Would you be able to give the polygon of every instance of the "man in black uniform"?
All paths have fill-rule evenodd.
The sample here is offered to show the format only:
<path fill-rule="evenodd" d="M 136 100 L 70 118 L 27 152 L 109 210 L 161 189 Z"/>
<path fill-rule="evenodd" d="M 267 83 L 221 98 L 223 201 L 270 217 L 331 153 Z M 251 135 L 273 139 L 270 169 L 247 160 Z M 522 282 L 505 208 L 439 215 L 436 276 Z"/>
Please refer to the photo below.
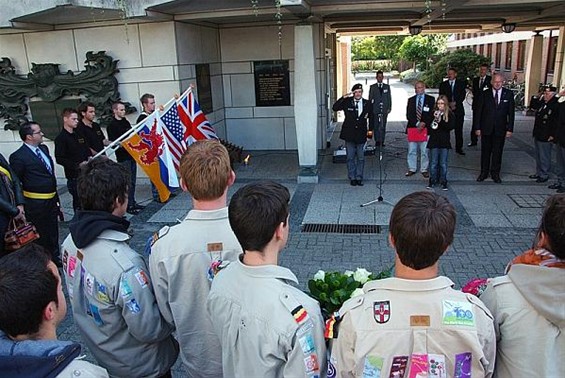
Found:
<path fill-rule="evenodd" d="M 338 99 L 332 106 L 334 111 L 344 111 L 345 119 L 342 125 L 340 136 L 346 143 L 347 165 L 349 179 L 352 186 L 363 186 L 364 154 L 364 147 L 369 137 L 372 136 L 372 129 L 370 125 L 371 133 L 368 133 L 367 127 L 369 112 L 369 101 L 362 98 L 363 89 L 361 84 L 355 84 L 352 88 L 351 92 Z"/>
<path fill-rule="evenodd" d="M 25 200 L 24 206 L 27 219 L 35 225 L 40 236 L 36 243 L 44 247 L 51 255 L 56 265 L 61 266 L 59 247 L 59 234 L 57 217 L 60 213 L 59 199 L 57 193 L 57 183 L 55 173 L 55 167 L 47 146 L 43 144 L 43 134 L 39 124 L 35 122 L 29 122 L 22 125 L 19 130 L 19 135 L 23 142 L 22 146 L 9 156 L 11 168 L 20 179 Z"/>
<path fill-rule="evenodd" d="M 559 116 L 559 107 L 558 100 L 555 96 L 557 89 L 553 86 L 545 86 L 543 96 L 535 115 L 535 121 L 532 135 L 533 134 L 536 156 L 536 173 L 528 178 L 535 179 L 537 183 L 543 183 L 548 181 L 551 168 L 552 150 L 556 130 L 558 126 Z"/>
<path fill-rule="evenodd" d="M 81 133 L 76 130 L 78 125 L 78 114 L 76 110 L 71 108 L 65 108 L 62 113 L 63 121 L 63 128 L 60 133 L 55 139 L 55 157 L 58 164 L 63 166 L 65 175 L 67 179 L 67 187 L 73 199 L 72 205 L 75 212 L 80 208 L 80 202 L 77 191 L 77 180 L 79 172 L 79 167 L 81 163 L 88 161 L 91 154 L 85 138 Z"/>
<path fill-rule="evenodd" d="M 460 155 L 465 155 L 463 148 L 463 127 L 465 112 L 463 102 L 466 95 L 466 84 L 464 80 L 457 80 L 457 70 L 453 67 L 448 69 L 447 76 L 448 76 L 448 80 L 442 82 L 439 87 L 439 95 L 445 95 L 448 99 L 450 109 L 455 113 L 455 129 L 456 153 Z"/>
<path fill-rule="evenodd" d="M 106 138 L 98 123 L 94 121 L 95 115 L 95 105 L 91 102 L 86 101 L 81 103 L 78 108 L 78 112 L 80 120 L 78 124 L 77 130 L 84 136 L 93 156 L 102 150 L 110 143 Z"/>
<path fill-rule="evenodd" d="M 491 76 L 487 75 L 488 70 L 489 66 L 486 64 L 481 64 L 479 71 L 479 76 L 473 78 L 472 83 L 472 89 L 473 99 L 472 110 L 474 111 L 478 102 L 479 97 L 490 87 L 491 83 Z M 477 146 L 478 138 L 473 127 L 471 127 L 470 138 L 470 142 L 467 147 Z"/>
<path fill-rule="evenodd" d="M 116 151 L 116 155 L 117 161 L 125 167 L 130 174 L 130 184 L 128 190 L 128 205 L 127 212 L 130 214 L 135 215 L 145 208 L 135 202 L 135 193 L 137 169 L 137 163 L 129 153 L 123 147 L 119 147 Z M 109 139 L 112 141 L 119 139 L 122 135 L 131 130 L 131 124 L 125 117 L 126 113 L 125 106 L 122 102 L 117 102 L 112 105 L 112 108 L 114 115 L 111 122 L 108 126 L 107 130 Z"/>

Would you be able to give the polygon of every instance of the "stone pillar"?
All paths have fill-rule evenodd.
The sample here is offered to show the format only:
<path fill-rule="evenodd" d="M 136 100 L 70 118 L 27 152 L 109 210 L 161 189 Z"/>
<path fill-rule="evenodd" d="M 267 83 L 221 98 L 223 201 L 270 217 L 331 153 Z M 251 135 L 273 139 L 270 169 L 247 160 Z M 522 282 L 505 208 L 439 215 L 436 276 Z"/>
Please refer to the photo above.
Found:
<path fill-rule="evenodd" d="M 316 65 L 314 49 L 314 41 L 313 26 L 310 24 L 300 24 L 295 26 L 294 39 L 294 56 L 295 60 L 294 69 L 294 116 L 295 120 L 300 171 L 298 178 L 298 182 L 318 183 L 317 160 L 317 142 L 318 118 L 318 84 L 316 78 Z"/>
<path fill-rule="evenodd" d="M 559 29 L 559 34 L 556 51 L 555 65 L 553 82 L 558 88 L 558 90 L 565 85 L 565 26 L 561 26 Z"/>
<path fill-rule="evenodd" d="M 537 34 L 531 38 L 527 59 L 527 65 L 525 75 L 526 82 L 525 93 L 525 104 L 529 104 L 530 99 L 532 95 L 537 94 L 541 77 L 542 67 L 543 35 Z"/>

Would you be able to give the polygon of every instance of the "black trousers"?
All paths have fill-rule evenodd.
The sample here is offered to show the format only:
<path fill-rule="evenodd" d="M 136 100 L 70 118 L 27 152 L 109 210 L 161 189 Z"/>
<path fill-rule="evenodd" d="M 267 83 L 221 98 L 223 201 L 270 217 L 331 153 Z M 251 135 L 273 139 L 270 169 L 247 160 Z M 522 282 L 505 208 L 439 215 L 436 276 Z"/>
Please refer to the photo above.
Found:
<path fill-rule="evenodd" d="M 456 111 L 455 114 L 455 141 L 456 151 L 462 151 L 463 147 L 463 131 L 464 117 L 464 113 L 463 113 Z"/>
<path fill-rule="evenodd" d="M 481 174 L 487 174 L 490 172 L 491 176 L 499 176 L 501 168 L 502 154 L 505 141 L 505 135 L 501 136 L 491 135 L 481 135 Z"/>
<path fill-rule="evenodd" d="M 58 216 L 59 210 L 57 204 L 57 197 L 48 200 L 36 199 L 31 199 L 27 198 L 24 206 L 26 213 L 26 219 L 35 225 L 40 237 L 35 243 L 36 243 L 44 247 L 51 255 L 54 260 L 60 258 L 59 241 Z"/>

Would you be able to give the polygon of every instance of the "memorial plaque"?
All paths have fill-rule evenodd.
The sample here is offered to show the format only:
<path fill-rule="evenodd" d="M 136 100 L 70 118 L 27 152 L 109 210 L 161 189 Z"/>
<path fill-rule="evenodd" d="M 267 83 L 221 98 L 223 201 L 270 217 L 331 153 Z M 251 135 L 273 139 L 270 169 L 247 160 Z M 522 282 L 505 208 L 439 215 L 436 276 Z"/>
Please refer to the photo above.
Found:
<path fill-rule="evenodd" d="M 269 106 L 290 106 L 290 91 L 289 68 L 289 60 L 276 60 L 274 61 L 254 61 L 254 68 L 255 90 L 256 106 L 260 107 Z"/>
<path fill-rule="evenodd" d="M 63 122 L 61 114 L 64 108 L 70 108 L 76 109 L 79 104 L 79 99 L 61 99 L 54 101 L 30 101 L 29 106 L 33 121 L 38 122 L 41 126 L 42 131 L 47 139 L 54 140 L 55 138 L 63 128 Z"/>

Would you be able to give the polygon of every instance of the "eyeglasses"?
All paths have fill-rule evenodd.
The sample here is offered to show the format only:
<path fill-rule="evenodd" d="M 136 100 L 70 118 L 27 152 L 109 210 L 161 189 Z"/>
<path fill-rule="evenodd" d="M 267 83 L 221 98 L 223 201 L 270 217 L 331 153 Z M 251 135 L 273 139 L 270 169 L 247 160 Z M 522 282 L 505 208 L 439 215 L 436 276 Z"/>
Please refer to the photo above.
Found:
<path fill-rule="evenodd" d="M 36 131 L 38 132 L 33 132 L 29 135 L 39 134 L 43 134 L 43 132 L 41 131 Z"/>

